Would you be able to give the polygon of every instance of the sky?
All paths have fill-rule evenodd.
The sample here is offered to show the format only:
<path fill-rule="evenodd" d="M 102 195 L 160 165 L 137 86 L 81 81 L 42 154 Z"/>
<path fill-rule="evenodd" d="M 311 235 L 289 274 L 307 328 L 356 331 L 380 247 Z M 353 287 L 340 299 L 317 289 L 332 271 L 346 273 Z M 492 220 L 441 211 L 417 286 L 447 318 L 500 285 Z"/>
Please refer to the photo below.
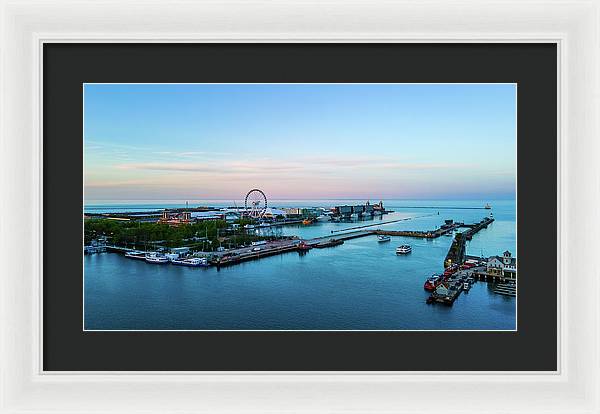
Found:
<path fill-rule="evenodd" d="M 453 199 L 495 200 L 516 198 L 516 85 L 510 84 L 84 84 L 84 154 L 85 202 L 153 200 L 241 200 L 250 188 L 261 188 L 270 199 Z"/>

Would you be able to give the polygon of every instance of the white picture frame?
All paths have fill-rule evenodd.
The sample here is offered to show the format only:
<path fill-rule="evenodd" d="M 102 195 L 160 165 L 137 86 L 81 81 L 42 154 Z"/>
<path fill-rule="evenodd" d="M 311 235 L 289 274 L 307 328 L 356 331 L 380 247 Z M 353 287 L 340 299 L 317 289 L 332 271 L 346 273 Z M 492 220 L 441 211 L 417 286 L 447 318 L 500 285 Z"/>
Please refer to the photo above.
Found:
<path fill-rule="evenodd" d="M 227 1 L 169 2 L 122 0 L 120 2 L 1 1 L 1 89 L 0 264 L 1 299 L 0 316 L 0 413 L 52 413 L 277 412 L 423 412 L 438 409 L 451 412 L 496 413 L 600 413 L 600 306 L 595 295 L 600 286 L 598 269 L 594 266 L 599 248 L 600 167 L 595 155 L 599 154 L 599 112 L 600 5 L 598 1 L 523 0 L 518 2 L 433 0 L 425 2 L 355 1 Z M 557 42 L 558 46 L 558 185 L 558 330 L 559 370 L 549 373 L 527 372 L 151 372 L 43 372 L 42 367 L 42 171 L 42 45 L 51 42 L 107 42 Z"/>

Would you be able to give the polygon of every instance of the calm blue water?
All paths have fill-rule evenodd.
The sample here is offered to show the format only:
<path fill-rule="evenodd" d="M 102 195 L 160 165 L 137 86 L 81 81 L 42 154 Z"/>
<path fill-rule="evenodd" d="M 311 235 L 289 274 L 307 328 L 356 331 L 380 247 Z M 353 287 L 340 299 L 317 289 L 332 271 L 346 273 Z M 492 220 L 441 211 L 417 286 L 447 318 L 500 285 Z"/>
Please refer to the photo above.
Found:
<path fill-rule="evenodd" d="M 478 282 L 467 294 L 463 293 L 451 307 L 425 304 L 428 294 L 422 288 L 425 277 L 442 270 L 442 262 L 453 238 L 449 237 L 427 240 L 393 237 L 391 243 L 378 243 L 373 236 L 346 241 L 342 246 L 326 249 L 313 249 L 303 256 L 293 253 L 275 256 L 220 269 L 153 265 L 123 258 L 120 254 L 109 253 L 85 256 L 85 329 L 266 329 L 303 330 L 378 329 L 391 330 L 414 329 L 516 329 L 516 299 L 493 294 L 486 283 Z M 489 210 L 452 209 L 447 207 L 481 207 L 485 202 L 462 201 L 450 202 L 384 200 L 385 207 L 396 211 L 376 220 L 350 223 L 323 223 L 310 226 L 288 226 L 276 231 L 308 238 L 330 234 L 333 230 L 409 217 L 407 221 L 381 226 L 386 229 L 433 229 L 448 219 L 469 222 L 477 221 L 489 214 Z M 515 201 L 490 201 L 496 221 L 488 228 L 477 234 L 467 246 L 467 254 L 487 256 L 500 253 L 507 249 L 516 252 Z M 331 206 L 339 201 L 278 201 L 277 206 Z M 413 246 L 412 255 L 395 256 L 394 247 L 405 243 Z M 182 205 L 165 203 L 152 206 L 146 204 L 122 206 L 133 210 Z M 427 209 L 413 207 L 434 205 L 438 207 Z"/>

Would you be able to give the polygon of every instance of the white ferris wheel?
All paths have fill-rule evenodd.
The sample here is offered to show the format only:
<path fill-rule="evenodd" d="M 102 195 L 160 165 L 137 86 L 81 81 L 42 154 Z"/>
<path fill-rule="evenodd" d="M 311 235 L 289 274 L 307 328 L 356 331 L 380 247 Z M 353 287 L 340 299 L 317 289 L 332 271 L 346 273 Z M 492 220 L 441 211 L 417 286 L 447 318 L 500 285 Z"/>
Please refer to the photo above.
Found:
<path fill-rule="evenodd" d="M 262 217 L 266 211 L 267 207 L 267 198 L 263 191 L 259 189 L 252 189 L 246 194 L 245 201 L 245 206 L 246 214 L 250 217 L 257 219 Z"/>

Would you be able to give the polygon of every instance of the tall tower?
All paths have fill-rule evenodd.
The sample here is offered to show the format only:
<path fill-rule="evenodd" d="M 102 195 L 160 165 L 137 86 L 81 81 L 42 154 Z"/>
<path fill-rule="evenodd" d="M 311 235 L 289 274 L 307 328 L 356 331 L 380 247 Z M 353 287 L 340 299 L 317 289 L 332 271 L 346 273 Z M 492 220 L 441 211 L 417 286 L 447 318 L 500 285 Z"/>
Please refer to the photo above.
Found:
<path fill-rule="evenodd" d="M 503 253 L 503 264 L 505 265 L 509 265 L 511 262 L 511 254 L 508 250 Z"/>

